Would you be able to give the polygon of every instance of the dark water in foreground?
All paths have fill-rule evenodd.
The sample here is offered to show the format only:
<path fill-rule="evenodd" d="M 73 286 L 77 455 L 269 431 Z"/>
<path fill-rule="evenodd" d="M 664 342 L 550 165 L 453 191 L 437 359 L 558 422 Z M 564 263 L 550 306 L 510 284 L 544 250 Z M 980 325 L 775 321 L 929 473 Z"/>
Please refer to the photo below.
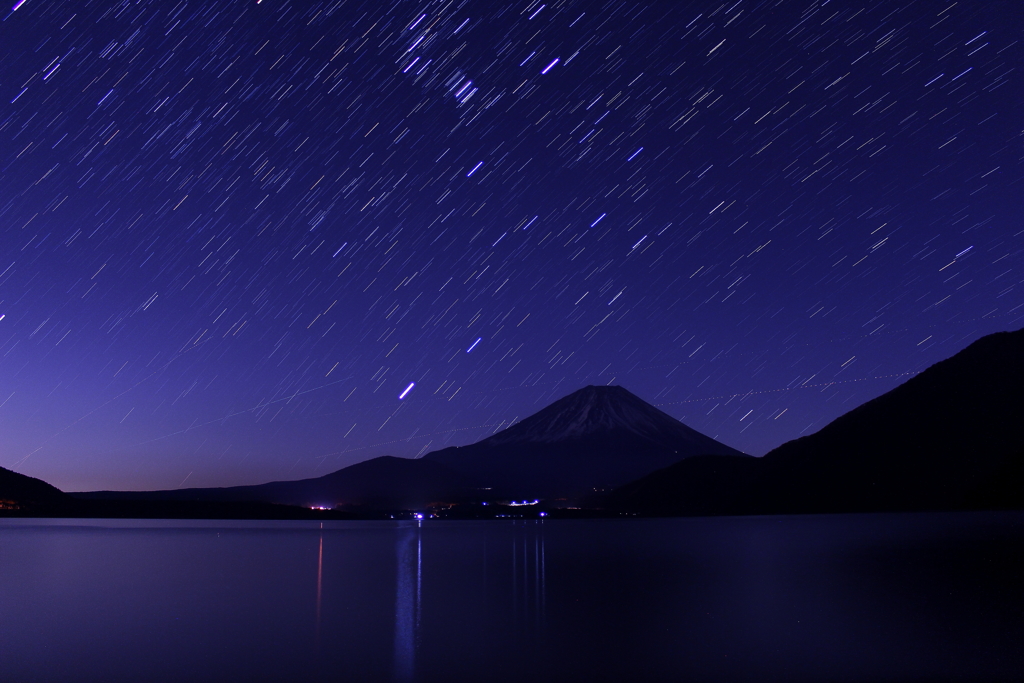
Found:
<path fill-rule="evenodd" d="M 10 520 L 0 522 L 0 681 L 407 681 L 910 680 L 1016 680 L 1024 678 L 1024 513 L 960 514 L 519 522 L 327 522 L 290 522 Z"/>

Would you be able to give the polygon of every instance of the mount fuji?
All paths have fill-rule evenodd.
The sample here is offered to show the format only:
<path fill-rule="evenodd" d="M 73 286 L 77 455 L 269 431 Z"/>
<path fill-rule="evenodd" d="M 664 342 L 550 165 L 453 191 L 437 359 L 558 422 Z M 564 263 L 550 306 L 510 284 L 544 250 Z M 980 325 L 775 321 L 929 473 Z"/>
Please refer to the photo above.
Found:
<path fill-rule="evenodd" d="M 226 502 L 255 502 L 305 506 L 358 507 L 378 509 L 412 509 L 440 501 L 462 501 L 479 499 L 572 498 L 622 485 L 694 455 L 744 455 L 692 429 L 619 386 L 585 387 L 492 436 L 471 445 L 441 449 L 416 460 L 384 456 L 358 463 L 319 478 L 223 488 L 205 488 L 139 492 L 107 491 L 75 493 L 76 498 L 91 500 L 123 500 Z"/>
<path fill-rule="evenodd" d="M 547 407 L 498 433 L 471 445 L 447 448 L 427 454 L 423 459 L 436 462 L 462 474 L 498 497 L 553 497 L 572 496 L 619 486 L 686 458 L 699 455 L 720 455 L 743 456 L 740 452 L 692 429 L 619 386 L 587 386 L 556 401 Z"/>

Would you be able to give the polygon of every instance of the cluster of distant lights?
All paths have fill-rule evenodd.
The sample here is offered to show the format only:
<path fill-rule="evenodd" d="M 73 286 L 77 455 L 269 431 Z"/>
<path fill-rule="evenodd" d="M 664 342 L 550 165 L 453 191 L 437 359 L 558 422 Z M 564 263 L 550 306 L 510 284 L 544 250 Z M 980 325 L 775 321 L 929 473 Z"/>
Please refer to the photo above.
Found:
<path fill-rule="evenodd" d="M 413 519 L 419 520 L 423 520 L 425 517 L 424 513 L 413 513 Z M 548 513 L 544 511 L 541 511 L 538 516 L 540 517 L 544 517 L 548 516 Z M 527 502 L 523 501 L 525 502 L 518 505 L 526 504 L 527 505 L 532 505 L 539 501 L 535 501 L 532 503 Z M 496 515 L 496 517 L 508 517 L 508 515 Z M 509 505 L 516 505 L 516 503 L 512 503 Z M 435 515 L 430 515 L 430 517 L 435 517 Z M 483 505 L 487 505 L 486 501 Z"/>
<path fill-rule="evenodd" d="M 533 501 L 526 501 L 518 502 L 512 501 L 507 505 L 511 506 L 536 505 L 539 501 L 535 500 Z M 419 521 L 424 520 L 428 516 L 425 513 L 417 512 L 412 514 L 412 519 Z M 329 511 L 333 508 L 326 506 L 311 506 L 309 509 L 319 511 Z M 548 513 L 544 511 L 541 511 L 538 516 L 541 517 L 547 517 Z M 498 517 L 506 517 L 509 515 L 495 515 Z M 428 517 L 436 517 L 437 516 L 432 514 Z M 488 505 L 488 503 L 484 501 L 483 505 Z M 390 518 L 394 519 L 393 514 Z"/>

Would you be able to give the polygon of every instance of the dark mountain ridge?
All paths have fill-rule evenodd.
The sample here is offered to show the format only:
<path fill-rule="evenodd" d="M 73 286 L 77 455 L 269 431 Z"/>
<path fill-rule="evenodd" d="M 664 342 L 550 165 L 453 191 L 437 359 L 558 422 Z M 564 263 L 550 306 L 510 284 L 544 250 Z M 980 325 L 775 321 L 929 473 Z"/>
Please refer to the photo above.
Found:
<path fill-rule="evenodd" d="M 814 434 L 785 443 L 759 459 L 743 463 L 730 459 L 714 458 L 685 460 L 633 483 L 612 495 L 607 504 L 653 514 L 730 514 L 926 510 L 1024 506 L 1024 330 L 986 335 L 955 355 L 932 366 L 896 388 L 850 411 Z"/>
<path fill-rule="evenodd" d="M 0 509 L 17 510 L 25 510 L 29 511 L 39 508 L 67 503 L 71 500 L 69 496 L 53 486 L 39 479 L 34 478 L 0 467 Z"/>

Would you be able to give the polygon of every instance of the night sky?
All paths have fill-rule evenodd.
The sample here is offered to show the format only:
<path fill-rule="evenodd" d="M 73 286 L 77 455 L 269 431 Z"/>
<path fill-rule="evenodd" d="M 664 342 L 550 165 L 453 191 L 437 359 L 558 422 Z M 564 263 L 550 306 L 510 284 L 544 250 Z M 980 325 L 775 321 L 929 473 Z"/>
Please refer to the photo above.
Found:
<path fill-rule="evenodd" d="M 747 0 L 637 3 L 560 0 L 401 2 L 19 0 L 0 26 L 0 464 L 70 490 L 228 485 L 317 476 L 377 455 L 415 456 L 438 448 L 474 442 L 587 384 L 618 384 L 712 437 L 756 456 L 815 429 L 990 332 L 1019 328 L 1024 320 L 1023 8 L 1017 0 Z"/>

